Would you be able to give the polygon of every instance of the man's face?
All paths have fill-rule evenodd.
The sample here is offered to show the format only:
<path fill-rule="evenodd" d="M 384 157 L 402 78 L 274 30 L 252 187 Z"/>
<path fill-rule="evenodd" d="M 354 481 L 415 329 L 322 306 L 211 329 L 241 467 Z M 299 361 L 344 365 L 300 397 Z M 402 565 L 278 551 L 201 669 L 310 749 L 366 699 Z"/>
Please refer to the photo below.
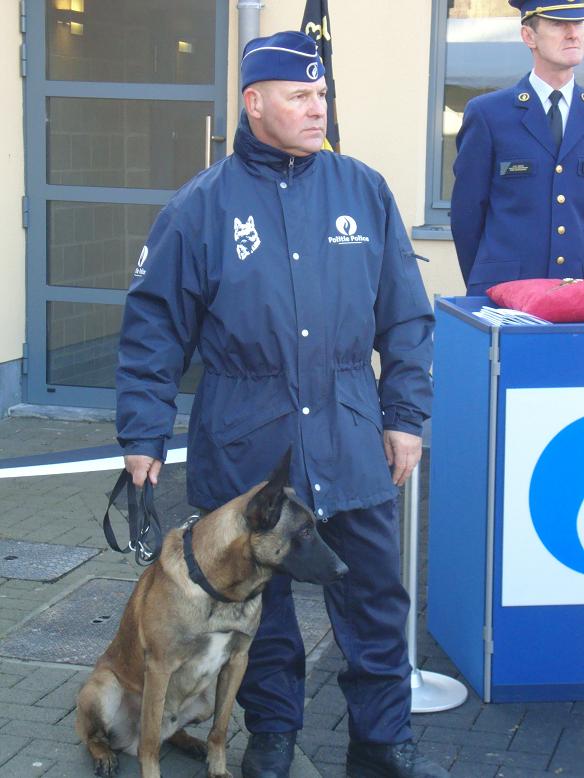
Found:
<path fill-rule="evenodd" d="M 584 21 L 566 21 L 550 19 L 540 17 L 537 22 L 536 29 L 524 26 L 521 31 L 524 42 L 533 50 L 536 71 L 543 68 L 545 72 L 564 71 L 579 65 L 584 56 Z"/>
<path fill-rule="evenodd" d="M 246 107 L 253 131 L 258 139 L 293 156 L 305 156 L 320 150 L 325 137 L 327 120 L 326 84 L 324 76 L 312 83 L 285 81 L 267 81 L 253 84 L 246 96 Z"/>

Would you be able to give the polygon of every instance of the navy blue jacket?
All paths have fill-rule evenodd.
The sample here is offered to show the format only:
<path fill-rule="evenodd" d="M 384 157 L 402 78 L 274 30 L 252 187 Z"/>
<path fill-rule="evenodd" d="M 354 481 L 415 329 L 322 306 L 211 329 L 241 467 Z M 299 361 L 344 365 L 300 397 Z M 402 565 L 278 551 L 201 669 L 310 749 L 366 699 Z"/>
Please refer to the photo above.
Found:
<path fill-rule="evenodd" d="M 548 120 L 540 100 L 526 76 L 514 87 L 483 95 L 469 101 L 457 140 L 458 155 L 454 165 L 456 179 L 452 196 L 451 223 L 460 266 L 469 294 L 480 295 L 492 284 L 523 278 L 543 278 L 582 277 L 584 266 L 584 90 L 575 84 L 568 120 L 559 152 L 555 148 Z"/>
<path fill-rule="evenodd" d="M 433 318 L 412 249 L 391 193 L 381 176 L 356 160 L 325 151 L 295 159 L 256 140 L 244 116 L 236 134 L 233 154 L 189 181 L 159 214 L 143 251 L 127 299 L 121 336 L 118 375 L 118 434 L 126 453 L 140 453 L 163 459 L 175 416 L 174 401 L 181 376 L 197 346 L 205 369 L 191 413 L 187 467 L 189 502 L 212 509 L 267 477 L 289 444 L 293 444 L 292 485 L 323 519 L 336 511 L 379 504 L 395 495 L 382 444 L 382 427 L 418 433 L 430 410 L 431 390 L 429 375 Z M 380 352 L 382 369 L 379 394 L 371 365 L 372 348 Z"/>

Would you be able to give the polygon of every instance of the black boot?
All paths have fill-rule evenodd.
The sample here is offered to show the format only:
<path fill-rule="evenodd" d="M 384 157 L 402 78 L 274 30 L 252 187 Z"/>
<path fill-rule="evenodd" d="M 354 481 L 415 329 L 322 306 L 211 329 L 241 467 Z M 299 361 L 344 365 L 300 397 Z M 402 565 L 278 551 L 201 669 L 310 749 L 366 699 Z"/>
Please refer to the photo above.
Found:
<path fill-rule="evenodd" d="M 431 761 L 418 752 L 416 746 L 410 741 L 394 745 L 350 741 L 347 757 L 347 778 L 448 778 L 449 774 L 446 770 Z"/>
<path fill-rule="evenodd" d="M 242 763 L 242 778 L 289 778 L 290 768 L 294 755 L 294 748 L 296 740 L 296 731 L 281 733 L 262 733 L 250 735 Z"/>

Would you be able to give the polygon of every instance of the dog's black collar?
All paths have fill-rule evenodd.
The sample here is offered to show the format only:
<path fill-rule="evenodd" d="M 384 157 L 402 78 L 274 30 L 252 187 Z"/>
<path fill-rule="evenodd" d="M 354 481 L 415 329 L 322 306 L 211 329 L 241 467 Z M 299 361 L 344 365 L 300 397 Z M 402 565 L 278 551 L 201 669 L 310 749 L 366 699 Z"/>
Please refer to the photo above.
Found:
<path fill-rule="evenodd" d="M 194 556 L 192 548 L 192 533 L 193 523 L 191 523 L 184 532 L 183 539 L 183 547 L 185 560 L 191 580 L 198 585 L 212 598 L 225 603 L 232 603 L 237 602 L 226 597 L 215 589 L 206 578 L 201 569 Z"/>

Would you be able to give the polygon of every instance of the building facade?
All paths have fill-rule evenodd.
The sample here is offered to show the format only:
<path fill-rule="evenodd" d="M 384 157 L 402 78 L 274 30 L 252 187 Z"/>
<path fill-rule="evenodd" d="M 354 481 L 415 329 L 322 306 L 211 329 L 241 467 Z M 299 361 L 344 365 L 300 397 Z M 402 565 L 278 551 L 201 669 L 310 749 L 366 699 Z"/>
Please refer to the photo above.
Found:
<path fill-rule="evenodd" d="M 151 222 L 176 188 L 207 164 L 229 153 L 239 113 L 238 60 L 250 17 L 260 35 L 300 27 L 306 0 L 76 0 L 5 0 L 0 55 L 5 87 L 0 160 L 0 216 L 3 239 L 3 282 L 0 286 L 0 417 L 15 403 L 104 408 L 113 408 L 117 340 L 125 292 Z M 448 225 L 455 137 L 466 102 L 472 95 L 512 83 L 530 68 L 530 54 L 519 41 L 519 18 L 504 0 L 418 0 L 404 4 L 375 0 L 360 5 L 344 0 L 329 0 L 341 150 L 382 171 L 394 193 L 418 254 L 431 260 L 420 264 L 428 295 L 464 293 Z M 186 410 L 199 373 L 196 359 L 182 383 L 181 406 Z"/>

